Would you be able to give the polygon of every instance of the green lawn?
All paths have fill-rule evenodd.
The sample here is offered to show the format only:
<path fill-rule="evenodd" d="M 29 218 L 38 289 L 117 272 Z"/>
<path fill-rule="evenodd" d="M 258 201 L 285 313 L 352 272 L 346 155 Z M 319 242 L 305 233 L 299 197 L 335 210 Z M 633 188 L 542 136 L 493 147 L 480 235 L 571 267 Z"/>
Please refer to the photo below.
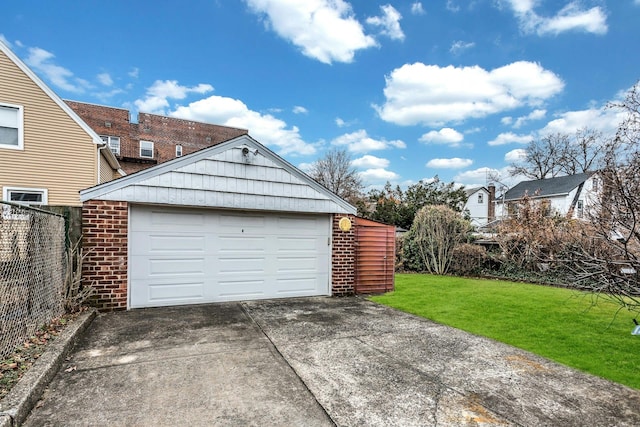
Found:
<path fill-rule="evenodd" d="M 397 274 L 395 292 L 372 297 L 371 300 L 451 326 L 501 341 L 576 368 L 635 388 L 640 389 L 640 336 L 630 335 L 633 328 L 633 315 L 627 311 L 622 311 L 615 316 L 617 306 L 601 300 L 592 308 L 590 295 L 564 289 L 504 281 L 474 279 L 416 274 Z"/>

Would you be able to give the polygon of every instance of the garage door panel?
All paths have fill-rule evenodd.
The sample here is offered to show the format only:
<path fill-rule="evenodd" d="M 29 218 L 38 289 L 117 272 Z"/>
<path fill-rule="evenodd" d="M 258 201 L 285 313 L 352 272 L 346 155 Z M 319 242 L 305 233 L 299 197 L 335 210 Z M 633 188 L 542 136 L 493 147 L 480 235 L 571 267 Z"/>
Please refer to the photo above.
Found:
<path fill-rule="evenodd" d="M 219 285 L 217 294 L 218 300 L 233 300 L 252 299 L 265 298 L 267 294 L 265 293 L 266 287 L 265 280 L 257 276 L 254 280 L 243 280 L 237 279 L 225 280 L 221 278 L 218 282 Z"/>
<path fill-rule="evenodd" d="M 227 257 L 219 258 L 219 267 L 218 272 L 221 274 L 232 274 L 236 275 L 251 274 L 265 274 L 266 262 L 266 257 L 259 257 L 241 256 L 231 258 Z"/>
<path fill-rule="evenodd" d="M 329 295 L 330 248 L 328 244 L 330 229 L 329 215 L 266 214 L 133 205 L 131 209 L 130 248 L 130 307 L 138 307 L 294 296 Z M 176 223 L 171 223 L 175 215 Z"/>
<path fill-rule="evenodd" d="M 317 287 L 317 278 L 313 276 L 306 277 L 306 278 L 297 276 L 290 278 L 281 278 L 277 279 L 277 294 L 281 296 L 306 296 L 317 295 L 318 290 Z"/>
<path fill-rule="evenodd" d="M 154 282 L 148 284 L 148 300 L 153 303 L 173 303 L 190 303 L 199 302 L 204 300 L 204 289 L 205 285 L 204 280 L 200 282 L 189 282 L 176 284 L 175 282 L 163 283 Z"/>
<path fill-rule="evenodd" d="M 170 258 L 155 258 L 149 260 L 149 271 L 148 275 L 152 277 L 167 276 L 174 276 L 197 275 L 204 276 L 205 266 L 205 258 L 184 258 L 180 259 Z"/>
<path fill-rule="evenodd" d="M 252 253 L 265 253 L 265 237 L 243 235 L 235 236 L 224 235 L 218 237 L 216 245 L 220 253 L 240 252 L 249 254 Z"/>

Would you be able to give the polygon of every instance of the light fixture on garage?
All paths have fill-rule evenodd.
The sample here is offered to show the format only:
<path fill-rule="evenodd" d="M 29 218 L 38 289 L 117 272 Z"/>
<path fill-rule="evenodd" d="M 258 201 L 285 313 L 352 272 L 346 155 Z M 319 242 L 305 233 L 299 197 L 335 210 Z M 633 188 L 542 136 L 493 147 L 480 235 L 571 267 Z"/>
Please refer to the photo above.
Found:
<path fill-rule="evenodd" d="M 250 147 L 245 146 L 243 147 L 242 148 L 242 153 L 245 163 L 251 163 L 253 159 L 258 153 L 258 148 L 253 151 L 248 148 Z"/>

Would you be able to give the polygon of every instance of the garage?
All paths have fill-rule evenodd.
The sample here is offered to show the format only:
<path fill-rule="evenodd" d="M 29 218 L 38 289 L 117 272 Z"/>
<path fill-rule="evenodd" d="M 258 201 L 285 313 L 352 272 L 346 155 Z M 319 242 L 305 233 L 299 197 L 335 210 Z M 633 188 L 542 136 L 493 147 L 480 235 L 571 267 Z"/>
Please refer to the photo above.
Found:
<path fill-rule="evenodd" d="M 355 233 L 351 226 L 355 219 L 356 209 L 249 136 L 244 135 L 225 142 L 118 179 L 81 191 L 80 196 L 83 203 L 83 246 L 86 255 L 83 265 L 83 284 L 95 288 L 94 304 L 103 311 L 216 302 L 326 295 L 346 295 L 354 293 Z"/>
<path fill-rule="evenodd" d="M 177 208 L 155 206 L 133 205 L 130 211 L 129 251 L 130 267 L 130 291 L 132 308 L 298 296 L 330 295 L 329 282 L 329 253 L 330 223 L 327 215 L 297 215 L 289 214 Z"/>

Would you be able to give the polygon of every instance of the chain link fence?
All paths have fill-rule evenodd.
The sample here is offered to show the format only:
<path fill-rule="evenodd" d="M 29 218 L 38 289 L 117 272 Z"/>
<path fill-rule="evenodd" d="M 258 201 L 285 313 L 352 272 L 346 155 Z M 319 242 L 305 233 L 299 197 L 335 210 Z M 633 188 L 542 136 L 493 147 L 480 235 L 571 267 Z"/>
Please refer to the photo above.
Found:
<path fill-rule="evenodd" d="M 12 352 L 16 346 L 28 339 L 39 328 L 64 312 L 65 245 L 65 217 L 40 210 L 7 203 L 0 201 L 0 359 L 4 358 Z"/>

